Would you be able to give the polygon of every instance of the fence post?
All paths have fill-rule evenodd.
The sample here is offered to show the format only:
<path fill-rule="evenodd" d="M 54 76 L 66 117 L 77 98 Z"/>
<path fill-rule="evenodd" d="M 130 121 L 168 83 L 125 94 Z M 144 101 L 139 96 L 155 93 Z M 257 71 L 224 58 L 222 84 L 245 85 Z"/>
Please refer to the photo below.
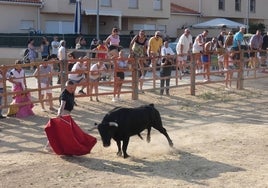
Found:
<path fill-rule="evenodd" d="M 195 81 L 196 78 L 195 75 L 196 77 L 195 73 L 196 65 L 195 61 L 196 63 L 194 56 L 194 54 L 190 54 L 190 94 L 194 96 L 195 96 L 195 83 L 196 79 Z"/>
<path fill-rule="evenodd" d="M 63 91 L 65 87 L 65 83 L 67 80 L 67 76 L 68 68 L 67 70 L 68 65 L 66 64 L 68 64 L 67 60 L 61 60 L 60 63 L 60 70 L 61 76 L 60 74 L 61 80 L 61 91 Z"/>
<path fill-rule="evenodd" d="M 237 77 L 237 88 L 238 90 L 242 90 L 244 87 L 243 88 L 244 82 L 244 50 L 241 50 L 240 53 L 239 65 L 238 69 L 239 67 L 237 74 L 238 74 Z"/>
<path fill-rule="evenodd" d="M 138 100 L 138 86 L 139 82 L 138 69 L 138 63 L 140 60 L 140 58 L 134 58 L 136 59 L 131 58 L 132 66 L 132 89 L 133 87 L 132 96 L 132 100 Z"/>

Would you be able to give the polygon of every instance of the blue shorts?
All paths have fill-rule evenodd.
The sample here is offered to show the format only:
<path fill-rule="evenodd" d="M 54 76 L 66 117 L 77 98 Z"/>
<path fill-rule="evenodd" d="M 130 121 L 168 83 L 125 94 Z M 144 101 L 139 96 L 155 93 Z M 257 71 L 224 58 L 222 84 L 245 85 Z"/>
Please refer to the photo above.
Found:
<path fill-rule="evenodd" d="M 201 58 L 202 63 L 208 63 L 209 61 L 209 56 L 207 55 L 202 55 Z"/>

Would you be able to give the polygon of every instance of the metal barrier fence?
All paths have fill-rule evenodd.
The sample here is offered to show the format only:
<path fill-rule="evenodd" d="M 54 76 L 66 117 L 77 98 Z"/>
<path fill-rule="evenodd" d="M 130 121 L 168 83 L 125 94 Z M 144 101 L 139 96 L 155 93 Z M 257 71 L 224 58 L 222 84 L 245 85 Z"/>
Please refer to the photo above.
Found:
<path fill-rule="evenodd" d="M 244 54 L 249 53 L 254 51 L 243 51 L 235 53 L 240 54 L 240 60 L 234 60 L 235 69 L 230 69 L 221 71 L 217 70 L 210 70 L 208 74 L 214 78 L 214 79 L 208 82 L 204 82 L 200 79 L 207 73 L 196 73 L 196 66 L 194 54 L 188 54 L 190 58 L 187 62 L 190 71 L 189 76 L 182 75 L 177 62 L 168 66 L 173 68 L 171 76 L 161 77 L 158 74 L 158 70 L 162 68 L 157 62 L 160 62 L 163 57 L 147 58 L 132 58 L 110 59 L 98 59 L 94 58 L 84 59 L 75 59 L 68 62 L 66 61 L 57 61 L 35 62 L 19 65 L 29 72 L 26 75 L 26 81 L 32 84 L 27 86 L 27 90 L 22 92 L 12 92 L 8 85 L 9 78 L 6 76 L 11 69 L 16 67 L 17 65 L 0 66 L 3 77 L 3 89 L 4 91 L 2 95 L 3 100 L 1 108 L 6 108 L 10 107 L 9 101 L 10 101 L 13 95 L 18 94 L 30 93 L 38 98 L 32 97 L 32 103 L 41 103 L 41 91 L 43 90 L 40 86 L 40 79 L 49 75 L 41 75 L 33 76 L 30 67 L 37 67 L 38 70 L 41 63 L 46 63 L 53 67 L 53 71 L 51 76 L 55 79 L 60 76 L 62 83 L 61 84 L 54 84 L 45 89 L 53 89 L 53 100 L 58 100 L 58 96 L 55 96 L 56 91 L 60 92 L 63 88 L 67 79 L 67 75 L 71 73 L 79 73 L 77 72 L 71 72 L 67 70 L 67 63 L 81 61 L 86 65 L 87 69 L 81 73 L 86 75 L 86 80 L 85 84 L 86 88 L 86 95 L 80 95 L 76 94 L 76 97 L 87 97 L 96 96 L 96 93 L 89 93 L 89 87 L 90 79 L 88 75 L 91 73 L 90 69 L 91 65 L 99 61 L 103 61 L 108 68 L 106 72 L 101 72 L 100 74 L 105 75 L 110 78 L 99 81 L 100 90 L 98 95 L 114 95 L 115 93 L 114 86 L 116 82 L 122 82 L 123 86 L 122 94 L 127 93 L 131 94 L 132 101 L 138 99 L 139 95 L 139 85 L 141 82 L 146 84 L 143 91 L 154 91 L 168 88 L 164 87 L 161 88 L 159 82 L 164 79 L 170 79 L 171 81 L 169 88 L 176 88 L 184 86 L 190 86 L 190 94 L 195 96 L 195 89 L 198 85 L 218 83 L 236 82 L 236 88 L 240 90 L 243 89 L 244 81 L 250 79 L 267 78 L 268 74 L 257 74 L 261 70 L 266 69 L 266 67 L 261 67 L 260 64 L 248 66 L 250 61 Z M 139 61 L 156 62 L 152 66 L 144 66 L 144 71 L 148 72 L 144 79 L 140 79 L 139 72 L 143 70 L 139 66 Z M 119 68 L 115 62 L 119 60 L 128 61 L 130 67 L 126 70 L 119 70 Z M 126 79 L 119 81 L 121 80 L 114 79 L 118 71 L 122 71 L 126 74 Z M 228 58 L 230 54 L 229 52 L 225 52 L 224 56 L 224 60 L 228 65 L 229 61 Z M 218 75 L 236 74 L 229 80 L 224 77 Z M 33 78 L 39 84 L 33 84 Z M 172 58 L 176 61 L 177 56 L 176 55 Z M 24 105 L 28 103 L 16 104 L 19 105 Z M 82 84 L 76 84 L 78 88 Z M 216 56 L 219 54 L 215 53 L 212 55 Z M 46 102 L 47 98 L 42 100 Z"/>

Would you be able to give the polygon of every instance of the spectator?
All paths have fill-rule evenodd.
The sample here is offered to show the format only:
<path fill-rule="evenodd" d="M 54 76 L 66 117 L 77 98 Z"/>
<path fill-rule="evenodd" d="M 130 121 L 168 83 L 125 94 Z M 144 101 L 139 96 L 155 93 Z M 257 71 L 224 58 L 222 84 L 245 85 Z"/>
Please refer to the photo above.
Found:
<path fill-rule="evenodd" d="M 225 55 L 224 40 L 225 30 L 221 31 L 219 35 L 217 37 L 217 52 L 218 64 L 218 68 L 220 72 L 222 72 L 224 68 L 224 53 Z"/>
<path fill-rule="evenodd" d="M 158 57 L 160 56 L 161 52 L 161 47 L 163 43 L 162 36 L 160 31 L 156 31 L 154 36 L 149 39 L 148 43 L 147 54 L 148 56 L 151 60 L 151 65 L 153 69 L 153 78 L 156 78 L 156 67 L 158 63 L 157 62 L 159 61 Z"/>
<path fill-rule="evenodd" d="M 37 79 L 38 83 L 38 89 L 40 84 L 41 91 L 41 95 L 39 99 L 41 102 L 41 107 L 43 112 L 47 111 L 46 110 L 44 104 L 44 96 L 46 95 L 47 100 L 48 98 L 49 110 L 51 111 L 55 111 L 55 109 L 53 107 L 52 93 L 52 89 L 48 87 L 51 87 L 52 76 L 52 72 L 51 67 L 50 67 L 45 60 L 38 68 L 37 68 L 33 74 Z"/>
<path fill-rule="evenodd" d="M 75 66 L 73 66 L 71 71 L 68 76 L 68 79 L 74 83 L 75 84 L 80 84 L 82 85 L 81 88 L 78 93 L 81 94 L 87 94 L 82 90 L 86 87 L 85 70 L 87 69 L 86 66 L 85 66 L 83 61 L 81 61 L 82 58 L 78 58 L 81 59 L 73 65 Z"/>
<path fill-rule="evenodd" d="M 124 71 L 128 68 L 128 62 L 124 60 L 124 54 L 122 50 L 119 53 L 119 55 L 117 63 L 115 65 L 115 69 L 114 92 L 114 96 L 112 100 L 113 102 L 120 101 L 121 101 L 120 95 L 123 82 L 123 81 L 125 77 Z"/>
<path fill-rule="evenodd" d="M 267 67 L 267 58 L 268 42 L 268 31 L 263 37 L 262 52 L 260 53 L 261 57 L 261 65 L 263 68 L 262 72 L 265 72 L 265 67 Z"/>
<path fill-rule="evenodd" d="M 76 49 L 86 49 L 86 41 L 84 37 L 82 36 L 81 35 L 77 43 L 76 44 L 75 50 Z"/>
<path fill-rule="evenodd" d="M 180 75 L 184 75 L 185 73 L 189 73 L 186 68 L 187 66 L 186 62 L 188 57 L 188 53 L 190 52 L 192 44 L 192 37 L 190 33 L 190 31 L 187 27 L 187 29 L 185 29 L 183 34 L 180 37 L 178 42 L 176 46 L 177 55 L 178 66 L 180 70 Z"/>
<path fill-rule="evenodd" d="M 112 30 L 112 34 L 108 36 L 106 40 L 105 41 L 107 42 L 105 42 L 108 47 L 109 57 L 113 59 L 113 58 L 117 58 L 119 54 L 120 46 L 119 47 L 120 41 L 120 37 L 118 33 L 118 29 L 117 28 L 113 28 Z"/>
<path fill-rule="evenodd" d="M 94 38 L 91 43 L 90 48 L 90 50 L 93 50 L 97 48 L 98 44 L 98 40 L 95 38 Z M 94 52 L 92 52 L 92 56 L 90 57 L 95 58 L 96 57 L 96 53 Z"/>
<path fill-rule="evenodd" d="M 135 35 L 133 39 L 131 40 L 129 48 L 130 50 L 130 56 L 138 59 L 138 64 L 140 71 L 140 90 L 142 93 L 143 81 L 143 80 L 145 76 L 145 72 L 144 67 L 146 63 L 146 58 L 145 60 L 146 55 L 147 45 L 147 39 L 145 35 L 145 31 L 144 30 L 140 30 L 138 35 Z"/>
<path fill-rule="evenodd" d="M 15 113 L 16 117 L 22 118 L 25 117 L 32 115 L 34 115 L 33 110 L 32 112 L 33 105 L 31 102 L 30 98 L 30 94 L 31 93 L 27 92 L 27 87 L 26 82 L 25 73 L 21 66 L 22 62 L 23 61 L 17 60 L 15 62 L 16 67 L 12 69 L 9 73 L 9 81 L 13 84 L 12 89 L 13 92 L 17 92 L 14 95 L 13 100 L 11 104 L 18 104 L 18 111 Z M 21 103 L 28 103 L 26 104 L 22 104 L 21 106 Z"/>
<path fill-rule="evenodd" d="M 211 54 L 212 54 L 216 51 L 217 43 L 217 38 L 213 37 L 211 41 L 205 43 L 204 48 L 204 49 L 203 53 L 201 57 L 203 65 L 203 72 L 204 82 L 210 81 L 210 72 L 211 58 Z"/>
<path fill-rule="evenodd" d="M 41 52 L 41 56 L 42 60 L 47 58 L 50 54 L 49 46 L 49 42 L 46 37 L 42 37 L 41 46 L 40 45 Z"/>
<path fill-rule="evenodd" d="M 252 63 L 252 68 L 254 68 L 258 67 L 259 63 L 258 58 L 258 54 L 260 51 L 262 47 L 263 39 L 262 34 L 261 36 L 261 31 L 259 30 L 257 30 L 255 34 L 251 37 L 249 44 L 250 44 L 250 51 L 251 49 L 250 56 L 250 60 Z"/>
<path fill-rule="evenodd" d="M 63 40 L 61 40 L 60 43 L 60 47 L 59 47 L 57 55 L 59 60 L 60 60 L 59 69 L 57 70 L 63 74 L 61 76 L 59 73 L 58 78 L 57 84 L 61 84 L 61 78 L 62 76 L 64 80 L 63 81 L 65 80 L 65 76 L 64 73 L 66 72 L 67 68 L 67 63 L 66 59 L 67 61 L 66 48 L 65 49 L 66 42 Z M 61 69 L 62 67 L 62 71 Z"/>
<path fill-rule="evenodd" d="M 239 32 L 236 33 L 233 38 L 233 43 L 232 48 L 231 50 L 235 52 L 233 53 L 235 53 L 233 58 L 236 60 L 239 60 L 240 58 L 240 52 L 242 49 L 242 43 L 244 39 L 243 36 L 245 32 L 245 27 L 240 27 L 240 28 Z"/>
<path fill-rule="evenodd" d="M 108 49 L 106 45 L 104 44 L 102 40 L 100 40 L 98 41 L 98 45 L 94 50 L 98 51 L 97 52 L 97 58 L 100 59 L 107 59 L 108 57 L 107 58 L 108 54 L 107 56 L 108 52 Z"/>
<path fill-rule="evenodd" d="M 74 52 L 70 52 L 67 54 L 68 64 L 68 71 L 71 71 L 73 67 L 76 62 L 74 60 L 76 59 L 75 56 Z"/>
<path fill-rule="evenodd" d="M 72 81 L 68 80 L 65 85 L 65 88 L 60 95 L 59 100 L 60 104 L 60 108 L 59 106 L 57 116 L 59 117 L 63 115 L 67 115 L 70 114 L 74 107 L 75 103 L 75 97 L 74 93 L 76 89 L 76 87 L 74 83 Z"/>
<path fill-rule="evenodd" d="M 204 30 L 203 32 L 196 37 L 194 42 L 193 45 L 193 51 L 192 49 L 194 56 L 194 58 L 196 62 L 196 73 L 202 73 L 202 69 L 201 54 L 202 54 L 204 50 L 204 46 L 206 42 L 206 38 L 208 34 L 208 30 Z"/>
<path fill-rule="evenodd" d="M 58 53 L 58 49 L 60 46 L 60 42 L 58 42 L 58 38 L 59 37 L 55 36 L 54 35 L 53 40 L 51 43 L 52 53 L 51 54 L 52 58 L 57 58 Z"/>
<path fill-rule="evenodd" d="M 6 118 L 6 117 L 2 115 L 2 96 L 4 91 L 3 88 L 3 73 L 1 68 L 0 70 L 0 107 L 1 105 L 0 110 L 0 119 L 2 119 Z"/>
<path fill-rule="evenodd" d="M 166 94 L 166 95 L 170 96 L 169 90 L 170 82 L 170 78 L 172 70 L 173 58 L 174 53 L 171 48 L 169 50 L 168 45 L 168 41 L 165 41 L 161 51 L 161 56 L 163 56 L 162 62 L 161 64 L 160 75 L 161 79 L 160 84 L 161 89 L 160 90 L 160 95 L 163 95 L 164 89 L 165 86 Z M 166 82 L 166 87 L 165 85 Z"/>
<path fill-rule="evenodd" d="M 36 47 L 34 45 L 34 41 L 35 43 L 34 39 L 29 39 L 28 42 L 27 46 L 28 50 L 28 58 L 30 62 L 31 63 L 35 61 L 37 57 L 37 53 L 38 54 L 36 50 Z M 30 68 L 33 69 L 32 65 Z"/>
<path fill-rule="evenodd" d="M 91 64 L 90 73 L 90 78 L 89 87 L 90 101 L 93 101 L 92 94 L 94 88 L 96 99 L 96 101 L 99 102 L 98 95 L 98 89 L 100 78 L 103 72 L 107 70 L 103 62 L 104 61 L 98 61 L 98 62 L 92 65 Z"/>

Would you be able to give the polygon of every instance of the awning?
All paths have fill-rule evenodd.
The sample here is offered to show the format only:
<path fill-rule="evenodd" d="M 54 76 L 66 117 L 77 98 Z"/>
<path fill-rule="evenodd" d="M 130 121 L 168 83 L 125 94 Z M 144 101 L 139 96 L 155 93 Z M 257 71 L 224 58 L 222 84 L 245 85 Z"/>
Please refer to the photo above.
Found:
<path fill-rule="evenodd" d="M 99 10 L 99 15 L 102 16 L 113 16 L 120 17 L 122 16 L 122 12 L 117 10 Z M 86 9 L 85 12 L 86 15 L 97 15 L 97 10 L 95 9 Z"/>

